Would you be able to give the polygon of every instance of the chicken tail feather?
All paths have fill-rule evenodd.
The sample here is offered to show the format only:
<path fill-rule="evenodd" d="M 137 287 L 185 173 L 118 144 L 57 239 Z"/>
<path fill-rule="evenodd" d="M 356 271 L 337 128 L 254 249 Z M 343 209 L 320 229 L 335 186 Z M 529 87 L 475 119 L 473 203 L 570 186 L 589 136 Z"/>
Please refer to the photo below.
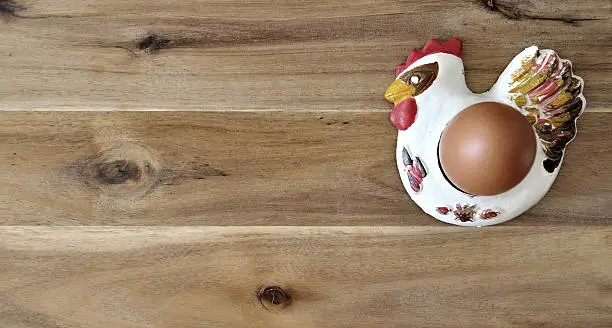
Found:
<path fill-rule="evenodd" d="M 546 170 L 551 173 L 555 171 L 560 163 L 567 145 L 574 137 L 576 133 L 576 120 L 583 113 L 586 101 L 582 94 L 583 86 L 583 79 L 573 74 L 572 65 L 569 60 L 561 59 L 554 50 L 541 50 L 534 46 L 526 49 L 517 56 L 513 60 L 502 74 L 490 93 L 500 97 L 523 113 L 534 127 L 547 158 L 542 164 Z"/>

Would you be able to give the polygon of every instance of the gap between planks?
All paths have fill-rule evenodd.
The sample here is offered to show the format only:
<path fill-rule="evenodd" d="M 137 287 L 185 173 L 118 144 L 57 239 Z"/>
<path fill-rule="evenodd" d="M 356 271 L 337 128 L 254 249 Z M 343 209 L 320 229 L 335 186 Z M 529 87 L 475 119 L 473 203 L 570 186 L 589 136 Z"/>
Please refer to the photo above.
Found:
<path fill-rule="evenodd" d="M 149 247 L 156 244 L 187 244 L 198 241 L 215 242 L 216 240 L 231 241 L 238 238 L 298 238 L 336 237 L 345 238 L 363 235 L 374 236 L 413 236 L 446 234 L 450 235 L 459 234 L 475 235 L 492 234 L 497 235 L 505 233 L 509 236 L 522 235 L 528 236 L 540 233 L 573 233 L 588 232 L 600 234 L 604 237 L 612 237 L 612 227 L 593 227 L 585 226 L 579 227 L 565 226 L 543 227 L 531 227 L 527 230 L 520 226 L 499 225 L 487 227 L 463 227 L 450 225 L 430 226 L 262 226 L 258 225 L 246 226 L 52 226 L 48 225 L 34 226 L 0 226 L 0 239 L 4 248 L 11 250 L 22 250 L 35 249 L 39 251 L 50 251 L 59 252 L 73 249 L 77 245 L 80 250 L 91 251 L 101 248 L 109 252 L 141 247 Z"/>
<path fill-rule="evenodd" d="M 122 109 L 106 107 L 79 108 L 69 107 L 34 108 L 0 108 L 1 111 L 8 112 L 196 112 L 221 113 L 225 112 L 248 113 L 336 113 L 391 113 L 391 103 L 389 110 L 371 109 L 353 109 L 349 110 L 343 109 L 333 110 L 329 109 L 323 110 L 317 110 L 263 109 L 236 109 L 232 108 L 214 109 L 207 109 L 187 108 L 183 109 L 169 108 L 152 108 Z M 598 107 L 590 110 L 587 103 L 585 113 L 612 113 L 612 107 Z"/>

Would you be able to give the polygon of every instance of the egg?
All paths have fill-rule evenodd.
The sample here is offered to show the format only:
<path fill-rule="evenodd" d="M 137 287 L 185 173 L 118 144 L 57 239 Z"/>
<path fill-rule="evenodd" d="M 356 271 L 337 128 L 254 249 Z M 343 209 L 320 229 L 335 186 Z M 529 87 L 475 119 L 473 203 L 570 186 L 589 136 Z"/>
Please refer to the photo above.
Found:
<path fill-rule="evenodd" d="M 519 111 L 507 105 L 494 102 L 483 102 L 468 107 L 460 112 L 448 123 L 441 136 L 439 146 L 439 158 L 441 168 L 446 177 L 457 189 L 472 195 L 487 196 L 501 194 L 513 188 L 526 177 L 534 163 L 537 148 L 536 137 L 533 127 Z"/>

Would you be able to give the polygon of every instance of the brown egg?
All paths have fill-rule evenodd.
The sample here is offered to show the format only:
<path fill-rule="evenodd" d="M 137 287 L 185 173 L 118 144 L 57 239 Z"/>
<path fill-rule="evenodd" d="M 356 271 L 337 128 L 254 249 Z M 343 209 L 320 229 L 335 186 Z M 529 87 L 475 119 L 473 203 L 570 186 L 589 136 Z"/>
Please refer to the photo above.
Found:
<path fill-rule="evenodd" d="M 470 106 L 459 113 L 449 122 L 441 137 L 439 148 L 440 165 L 447 178 L 459 189 L 469 194 L 486 196 L 499 194 L 509 190 L 522 181 L 528 173 L 533 165 L 536 153 L 536 137 L 532 127 L 521 113 L 509 106 L 500 103 L 486 102 Z"/>

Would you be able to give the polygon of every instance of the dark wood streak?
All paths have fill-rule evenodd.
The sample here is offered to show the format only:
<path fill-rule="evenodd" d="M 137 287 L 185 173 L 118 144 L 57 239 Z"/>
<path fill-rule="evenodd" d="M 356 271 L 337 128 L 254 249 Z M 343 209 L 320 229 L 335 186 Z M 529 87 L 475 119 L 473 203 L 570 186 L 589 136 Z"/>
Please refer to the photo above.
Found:
<path fill-rule="evenodd" d="M 229 173 L 220 169 L 213 167 L 203 159 L 197 157 L 195 161 L 182 161 L 170 164 L 168 168 L 163 168 L 160 173 L 159 182 L 160 185 L 177 185 L 183 183 L 188 180 L 201 180 L 213 177 L 226 177 L 231 175 Z"/>
<path fill-rule="evenodd" d="M 168 39 L 159 36 L 155 34 L 152 34 L 147 36 L 137 44 L 138 49 L 142 51 L 152 51 L 150 52 L 156 51 L 167 48 L 171 41 Z"/>
<path fill-rule="evenodd" d="M 131 45 L 125 44 L 116 45 L 113 47 L 123 49 L 129 52 L 133 55 L 145 54 L 153 54 L 158 52 L 163 49 L 167 49 L 171 47 L 173 41 L 167 38 L 160 36 L 156 34 L 148 34 L 148 35 Z"/>
<path fill-rule="evenodd" d="M 88 158 L 76 161 L 68 167 L 70 175 L 79 177 L 87 186 L 108 196 L 115 197 L 124 197 L 128 196 L 143 197 L 159 186 L 166 185 L 177 185 L 189 180 L 201 180 L 213 177 L 225 177 L 230 176 L 229 172 L 213 167 L 203 158 L 196 156 L 192 161 L 176 161 L 168 160 L 161 164 L 148 150 L 138 145 L 123 145 L 100 150 Z"/>
<path fill-rule="evenodd" d="M 0 18 L 5 17 L 19 18 L 24 19 L 39 19 L 62 18 L 74 18 L 93 17 L 102 16 L 98 14 L 83 14 L 79 15 L 63 14 L 53 14 L 31 15 L 26 16 L 18 13 L 28 9 L 23 5 L 19 4 L 12 0 L 0 0 Z"/>
<path fill-rule="evenodd" d="M 123 49 L 135 54 L 140 52 L 153 53 L 163 49 L 188 48 L 203 48 L 224 46 L 248 45 L 265 43 L 270 44 L 305 42 L 321 40 L 347 39 L 347 35 L 353 35 L 349 38 L 359 40 L 379 37 L 379 29 L 390 30 L 397 28 L 395 20 L 408 20 L 413 16 L 406 13 L 395 13 L 391 14 L 368 15 L 366 20 L 362 17 L 343 17 L 319 18 L 303 20 L 299 19 L 278 21 L 266 21 L 256 24 L 228 19 L 195 18 L 179 19 L 168 18 L 163 20 L 170 26 L 181 26 L 180 29 L 151 30 L 144 38 L 133 41 L 108 44 L 96 44 L 101 47 L 113 47 Z"/>
<path fill-rule="evenodd" d="M 26 9 L 25 7 L 16 3 L 12 0 L 0 0 L 0 17 L 13 17 L 24 18 L 17 13 L 20 11 L 22 11 Z"/>
<path fill-rule="evenodd" d="M 484 4 L 488 8 L 493 11 L 497 12 L 501 14 L 505 17 L 511 20 L 535 20 L 556 21 L 565 23 L 571 25 L 575 25 L 580 22 L 587 21 L 597 21 L 602 19 L 596 18 L 589 18 L 567 17 L 558 17 L 538 15 L 530 14 L 523 11 L 517 7 L 514 3 L 510 4 L 506 3 L 500 3 L 495 0 L 481 0 L 480 2 Z"/>

